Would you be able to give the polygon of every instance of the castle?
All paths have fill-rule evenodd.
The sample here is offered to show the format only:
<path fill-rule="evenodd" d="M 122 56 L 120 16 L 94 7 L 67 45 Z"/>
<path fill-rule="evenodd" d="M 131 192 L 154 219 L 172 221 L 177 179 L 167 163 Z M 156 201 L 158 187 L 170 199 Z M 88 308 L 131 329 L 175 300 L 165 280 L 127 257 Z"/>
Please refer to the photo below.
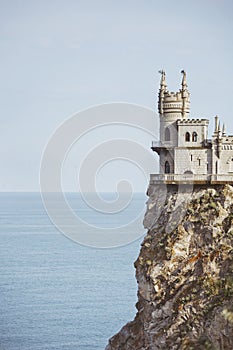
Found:
<path fill-rule="evenodd" d="M 153 141 L 151 149 L 159 155 L 160 163 L 160 174 L 151 174 L 150 180 L 151 184 L 157 183 L 174 184 L 186 183 L 201 184 L 223 184 L 228 183 L 233 184 L 233 135 L 227 136 L 224 124 L 221 129 L 220 123 L 217 116 L 215 118 L 215 128 L 211 139 L 208 139 L 208 119 L 189 119 L 190 103 L 190 95 L 187 84 L 185 71 L 180 71 L 183 75 L 181 89 L 177 92 L 169 92 L 167 89 L 165 71 L 160 71 L 161 75 L 161 79 L 158 100 L 158 107 L 160 122 L 160 142 Z"/>

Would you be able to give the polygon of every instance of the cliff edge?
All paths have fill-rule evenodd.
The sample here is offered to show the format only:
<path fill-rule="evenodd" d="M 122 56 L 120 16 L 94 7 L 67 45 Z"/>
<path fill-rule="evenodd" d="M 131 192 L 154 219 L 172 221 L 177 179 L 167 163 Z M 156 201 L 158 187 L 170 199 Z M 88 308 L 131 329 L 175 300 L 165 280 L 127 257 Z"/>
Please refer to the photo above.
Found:
<path fill-rule="evenodd" d="M 164 187 L 155 185 L 149 187 L 148 192 L 149 198 L 144 223 L 148 231 L 144 239 L 138 259 L 135 263 L 138 286 L 138 301 L 136 305 L 138 311 L 135 319 L 127 324 L 114 336 L 110 340 L 105 350 L 174 350 L 178 349 L 185 350 L 200 349 L 219 350 L 233 350 L 233 187 L 226 185 L 213 186 L 209 188 L 198 186 L 180 189 L 176 186 Z"/>

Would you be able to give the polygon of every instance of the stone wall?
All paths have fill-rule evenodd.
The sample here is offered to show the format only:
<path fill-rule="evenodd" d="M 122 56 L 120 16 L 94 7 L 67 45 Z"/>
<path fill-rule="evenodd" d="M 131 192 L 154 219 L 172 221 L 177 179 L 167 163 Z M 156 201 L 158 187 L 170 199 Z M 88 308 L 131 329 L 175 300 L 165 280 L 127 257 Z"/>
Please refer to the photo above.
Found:
<path fill-rule="evenodd" d="M 211 154 L 211 150 L 202 148 L 202 149 L 195 148 L 191 149 L 179 148 L 175 150 L 175 173 L 178 174 L 182 174 L 186 172 L 187 171 L 192 171 L 194 175 L 195 174 L 207 174 L 207 167 L 208 159 L 212 157 L 207 154 Z M 211 172 L 211 168 L 212 167 L 208 168 Z"/>

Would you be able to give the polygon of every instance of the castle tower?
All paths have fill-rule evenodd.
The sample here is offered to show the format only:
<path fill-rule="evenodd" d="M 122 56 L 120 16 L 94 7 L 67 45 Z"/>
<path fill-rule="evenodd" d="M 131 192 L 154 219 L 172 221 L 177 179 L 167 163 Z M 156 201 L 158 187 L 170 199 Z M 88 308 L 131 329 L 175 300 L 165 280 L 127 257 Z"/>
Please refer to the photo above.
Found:
<path fill-rule="evenodd" d="M 160 118 L 160 139 L 162 143 L 168 145 L 167 141 L 174 146 L 173 147 L 177 145 L 176 121 L 182 119 L 187 119 L 189 114 L 190 106 L 190 95 L 187 87 L 186 74 L 182 69 L 181 73 L 183 74 L 182 84 L 182 88 L 177 92 L 168 92 L 167 88 L 165 76 L 165 72 L 160 70 L 161 76 L 161 80 L 160 85 L 158 106 L 158 110 Z M 168 136 L 170 132 L 170 137 Z"/>
<path fill-rule="evenodd" d="M 168 91 L 166 81 L 166 76 L 164 71 L 160 71 L 161 77 L 158 99 L 158 106 L 160 125 L 160 141 L 152 141 L 152 150 L 159 154 L 160 168 L 159 174 L 151 174 L 151 184 L 157 184 L 164 183 L 168 185 L 187 184 L 224 184 L 226 183 L 233 184 L 233 135 L 227 135 L 225 125 L 221 126 L 217 115 L 215 118 L 215 127 L 212 139 L 208 139 L 208 128 L 209 120 L 196 118 L 189 119 L 190 101 L 190 96 L 187 84 L 186 73 L 182 70 L 182 75 L 181 89 L 177 92 L 172 92 Z"/>
<path fill-rule="evenodd" d="M 158 100 L 158 109 L 160 121 L 160 143 L 157 145 L 153 145 L 155 146 L 151 148 L 158 153 L 160 157 L 160 173 L 174 173 L 175 166 L 174 163 L 174 148 L 178 146 L 177 121 L 188 118 L 190 106 L 190 95 L 187 87 L 186 74 L 182 69 L 181 73 L 183 74 L 181 89 L 177 92 L 169 92 L 167 89 L 165 72 L 160 70 L 161 76 L 160 87 L 159 91 Z"/>

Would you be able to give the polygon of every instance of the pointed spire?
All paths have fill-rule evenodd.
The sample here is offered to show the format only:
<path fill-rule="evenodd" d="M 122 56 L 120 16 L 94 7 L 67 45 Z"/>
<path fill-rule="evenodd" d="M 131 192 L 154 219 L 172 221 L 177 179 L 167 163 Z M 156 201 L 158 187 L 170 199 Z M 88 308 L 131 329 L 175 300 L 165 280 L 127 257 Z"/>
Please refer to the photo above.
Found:
<path fill-rule="evenodd" d="M 160 114 L 163 114 L 163 104 L 165 92 L 167 92 L 167 88 L 165 75 L 165 71 L 161 70 L 159 72 L 161 75 L 160 87 L 159 94 L 158 109 Z"/>
<path fill-rule="evenodd" d="M 183 74 L 182 83 L 182 89 L 185 89 L 187 86 L 186 73 L 183 69 L 181 72 Z"/>
<path fill-rule="evenodd" d="M 189 99 L 190 95 L 187 87 L 186 74 L 187 73 L 183 70 L 180 72 L 183 74 L 182 83 L 182 89 L 179 91 L 181 91 L 182 101 L 182 117 L 186 119 L 189 113 L 189 103 L 190 103 Z"/>
<path fill-rule="evenodd" d="M 221 133 L 221 127 L 220 122 L 219 120 L 218 129 L 218 139 L 221 139 L 222 134 Z"/>
<path fill-rule="evenodd" d="M 222 132 L 222 136 L 226 136 L 226 132 L 225 123 L 223 123 Z"/>
<path fill-rule="evenodd" d="M 217 133 L 218 133 L 218 117 L 216 114 L 215 119 L 215 128 L 214 132 Z"/>
<path fill-rule="evenodd" d="M 167 88 L 166 81 L 166 76 L 165 71 L 161 70 L 159 72 L 161 75 L 161 79 L 160 84 L 161 90 L 167 91 L 166 90 L 166 86 Z"/>

